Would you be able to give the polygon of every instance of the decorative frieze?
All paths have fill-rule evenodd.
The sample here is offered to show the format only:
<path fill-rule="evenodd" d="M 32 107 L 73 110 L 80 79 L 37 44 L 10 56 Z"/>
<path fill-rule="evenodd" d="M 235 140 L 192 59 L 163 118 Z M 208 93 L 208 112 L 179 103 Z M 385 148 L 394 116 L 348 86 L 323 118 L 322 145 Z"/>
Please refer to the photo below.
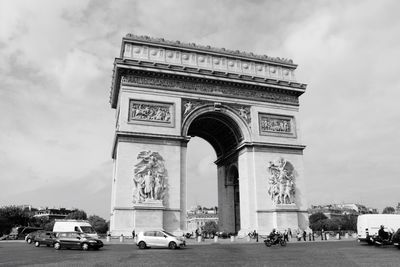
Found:
<path fill-rule="evenodd" d="M 267 88 L 249 85 L 241 87 L 234 83 L 222 83 L 218 84 L 210 82 L 209 80 L 192 79 L 184 79 L 177 77 L 170 78 L 166 76 L 147 76 L 146 74 L 132 73 L 133 72 L 122 75 L 121 84 L 125 84 L 145 86 L 153 87 L 177 91 L 187 91 L 235 98 L 240 97 L 255 100 L 262 100 L 270 102 L 282 103 L 286 104 L 295 105 L 299 104 L 298 96 L 294 94 L 286 93 L 275 90 L 271 90 Z"/>
<path fill-rule="evenodd" d="M 129 122 L 156 123 L 156 124 L 173 125 L 173 116 L 174 112 L 173 107 L 174 107 L 172 103 L 156 102 L 144 101 L 131 99 L 129 102 L 129 113 L 128 120 Z"/>
<path fill-rule="evenodd" d="M 264 62 L 254 61 L 221 55 L 208 54 L 197 51 L 186 51 L 178 49 L 169 49 L 164 47 L 130 43 L 126 41 L 124 48 L 123 58 L 128 59 L 179 66 L 184 66 L 199 69 L 229 73 L 241 75 L 245 75 L 267 79 L 274 79 L 294 82 L 296 81 L 294 71 L 296 65 L 286 66 L 272 63 L 268 64 Z"/>
<path fill-rule="evenodd" d="M 296 137 L 295 125 L 294 118 L 290 116 L 286 116 L 274 114 L 269 114 L 259 113 L 259 127 L 261 135 L 267 135 L 282 136 L 287 137 L 289 136 Z"/>
<path fill-rule="evenodd" d="M 251 59 L 269 61 L 273 61 L 278 63 L 291 64 L 293 65 L 293 60 L 289 59 L 277 57 L 271 57 L 267 55 L 259 55 L 252 53 L 242 51 L 238 50 L 232 50 L 224 48 L 219 48 L 191 43 L 186 43 L 179 41 L 174 41 L 166 40 L 163 38 L 155 38 L 148 36 L 141 36 L 128 33 L 125 38 L 136 41 L 156 43 L 156 44 L 172 46 L 176 47 L 177 46 L 188 49 L 200 49 L 206 51 L 216 53 L 214 52 L 236 56 L 246 57 Z"/>

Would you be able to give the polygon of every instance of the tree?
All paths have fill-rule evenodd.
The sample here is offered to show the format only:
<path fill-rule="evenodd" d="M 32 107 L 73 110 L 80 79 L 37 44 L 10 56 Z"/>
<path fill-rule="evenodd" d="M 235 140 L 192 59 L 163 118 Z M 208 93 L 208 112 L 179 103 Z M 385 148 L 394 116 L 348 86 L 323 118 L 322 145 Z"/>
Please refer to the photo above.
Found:
<path fill-rule="evenodd" d="M 315 231 L 319 231 L 323 228 L 326 228 L 325 225 L 328 219 L 326 215 L 320 211 L 309 216 L 309 220 L 310 228 Z"/>
<path fill-rule="evenodd" d="M 309 216 L 309 220 L 310 224 L 313 223 L 314 223 L 318 221 L 324 220 L 328 218 L 325 214 L 321 212 L 316 212 L 318 213 L 315 213 Z"/>
<path fill-rule="evenodd" d="M 9 233 L 12 227 L 18 225 L 23 226 L 27 226 L 29 222 L 29 217 L 28 213 L 21 208 L 16 206 L 6 206 L 1 208 L 0 209 L 0 216 L 1 220 L 0 227 L 0 233 L 3 234 Z"/>
<path fill-rule="evenodd" d="M 393 214 L 395 213 L 395 209 L 394 208 L 389 206 L 390 207 L 385 207 L 382 212 L 382 214 Z"/>
<path fill-rule="evenodd" d="M 65 217 L 65 219 L 70 219 L 83 220 L 87 220 L 87 215 L 85 211 L 81 210 L 76 210 L 72 212 Z"/>
<path fill-rule="evenodd" d="M 218 230 L 218 226 L 216 222 L 214 221 L 209 221 L 205 222 L 205 223 L 203 227 L 205 228 L 203 228 L 204 232 L 210 235 L 215 235 Z"/>
<path fill-rule="evenodd" d="M 89 223 L 90 223 L 97 233 L 103 234 L 107 232 L 108 230 L 108 225 L 105 219 L 102 218 L 96 215 L 90 215 L 88 219 Z"/>

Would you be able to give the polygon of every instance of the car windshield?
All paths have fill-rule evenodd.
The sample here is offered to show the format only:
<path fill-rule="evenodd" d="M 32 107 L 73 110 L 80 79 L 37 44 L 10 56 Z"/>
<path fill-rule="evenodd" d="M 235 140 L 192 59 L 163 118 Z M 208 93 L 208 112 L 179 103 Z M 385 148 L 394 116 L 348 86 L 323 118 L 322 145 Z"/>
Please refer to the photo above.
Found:
<path fill-rule="evenodd" d="M 90 226 L 83 226 L 79 227 L 81 228 L 83 232 L 88 234 L 92 234 L 96 233 L 94 229 Z"/>
<path fill-rule="evenodd" d="M 163 233 L 170 236 L 175 237 L 174 235 L 165 231 L 162 231 Z"/>

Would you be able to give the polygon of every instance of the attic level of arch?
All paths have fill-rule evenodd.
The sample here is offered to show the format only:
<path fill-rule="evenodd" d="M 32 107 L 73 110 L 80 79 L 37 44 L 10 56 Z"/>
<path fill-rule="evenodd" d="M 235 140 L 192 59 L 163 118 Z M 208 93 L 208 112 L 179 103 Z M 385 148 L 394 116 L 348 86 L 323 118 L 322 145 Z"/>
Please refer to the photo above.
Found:
<path fill-rule="evenodd" d="M 116 108 L 117 104 L 120 87 L 123 85 L 127 85 L 161 89 L 163 90 L 205 94 L 207 95 L 228 97 L 275 103 L 295 106 L 299 106 L 299 96 L 305 92 L 306 84 L 296 84 L 284 81 L 271 80 L 259 82 L 254 81 L 255 77 L 251 78 L 241 77 L 236 79 L 232 77 L 228 77 L 224 79 L 219 78 L 216 72 L 212 76 L 202 75 L 186 75 L 188 73 L 166 72 L 151 70 L 142 70 L 130 68 L 116 64 L 114 69 L 113 78 L 113 82 L 110 94 L 110 103 L 112 108 Z"/>

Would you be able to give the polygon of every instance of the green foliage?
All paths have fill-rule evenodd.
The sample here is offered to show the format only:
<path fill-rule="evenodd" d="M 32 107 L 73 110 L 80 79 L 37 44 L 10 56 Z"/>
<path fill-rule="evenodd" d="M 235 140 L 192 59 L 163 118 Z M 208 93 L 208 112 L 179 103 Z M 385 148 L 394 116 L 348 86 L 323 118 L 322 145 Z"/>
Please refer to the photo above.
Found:
<path fill-rule="evenodd" d="M 28 225 L 29 221 L 29 214 L 21 208 L 14 206 L 6 206 L 1 208 L 0 209 L 0 234 L 8 234 L 13 226 L 18 226 L 16 225 L 24 226 Z"/>
<path fill-rule="evenodd" d="M 97 233 L 103 234 L 107 232 L 109 227 L 108 228 L 108 224 L 105 219 L 102 218 L 96 215 L 90 215 L 88 219 L 89 223 L 90 223 Z"/>
<path fill-rule="evenodd" d="M 75 210 L 65 217 L 65 219 L 69 219 L 82 220 L 87 220 L 87 215 L 85 211 L 81 210 Z"/>
<path fill-rule="evenodd" d="M 323 229 L 329 231 L 335 231 L 339 229 L 343 230 L 356 231 L 357 225 L 357 216 L 355 215 L 345 215 L 329 219 L 322 213 L 314 213 L 316 214 L 312 214 L 309 218 L 310 228 L 314 231 L 320 231 Z"/>
<path fill-rule="evenodd" d="M 390 207 L 385 207 L 382 212 L 382 214 L 393 214 L 395 213 L 395 209 L 394 208 L 389 206 Z"/>
<path fill-rule="evenodd" d="M 54 220 L 50 220 L 41 225 L 42 228 L 47 231 L 53 231 L 54 223 L 55 225 L 55 220 L 53 219 Z"/>
<path fill-rule="evenodd" d="M 204 232 L 208 234 L 212 234 L 215 235 L 218 230 L 218 226 L 215 221 L 208 221 L 204 224 L 203 228 Z"/>
<path fill-rule="evenodd" d="M 328 219 L 327 218 L 327 217 L 324 213 L 320 212 L 316 212 L 318 213 L 315 213 L 309 216 L 309 220 L 310 224 L 313 224 L 320 221 Z"/>

